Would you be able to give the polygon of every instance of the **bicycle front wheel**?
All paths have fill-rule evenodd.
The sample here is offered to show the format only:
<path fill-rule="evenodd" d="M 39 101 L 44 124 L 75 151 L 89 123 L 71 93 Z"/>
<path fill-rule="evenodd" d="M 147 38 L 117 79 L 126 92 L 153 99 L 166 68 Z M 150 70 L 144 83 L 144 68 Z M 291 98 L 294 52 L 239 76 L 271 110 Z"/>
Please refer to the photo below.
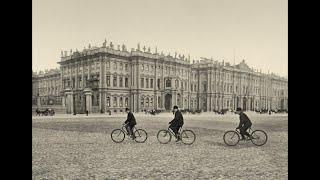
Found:
<path fill-rule="evenodd" d="M 145 130 L 141 129 L 138 129 L 134 132 L 135 138 L 134 140 L 139 143 L 144 143 L 147 139 L 147 132 Z"/>
<path fill-rule="evenodd" d="M 261 130 L 257 130 L 253 131 L 251 135 L 252 137 L 251 142 L 256 145 L 259 146 L 260 146 L 264 145 L 267 141 L 268 138 L 266 132 L 265 132 Z"/>
<path fill-rule="evenodd" d="M 239 134 L 235 131 L 228 131 L 224 134 L 223 139 L 226 145 L 230 146 L 234 146 L 237 145 L 240 139 L 240 138 Z"/>
<path fill-rule="evenodd" d="M 111 138 L 115 143 L 119 143 L 123 141 L 125 138 L 125 133 L 120 129 L 117 129 L 113 130 L 111 134 Z"/>
<path fill-rule="evenodd" d="M 181 139 L 181 140 L 184 144 L 189 145 L 193 144 L 195 141 L 196 137 L 195 133 L 191 130 L 183 130 L 180 135 Z"/>
<path fill-rule="evenodd" d="M 158 141 L 162 144 L 166 144 L 171 141 L 172 136 L 171 135 L 169 131 L 167 130 L 160 130 L 157 135 L 157 137 Z"/>

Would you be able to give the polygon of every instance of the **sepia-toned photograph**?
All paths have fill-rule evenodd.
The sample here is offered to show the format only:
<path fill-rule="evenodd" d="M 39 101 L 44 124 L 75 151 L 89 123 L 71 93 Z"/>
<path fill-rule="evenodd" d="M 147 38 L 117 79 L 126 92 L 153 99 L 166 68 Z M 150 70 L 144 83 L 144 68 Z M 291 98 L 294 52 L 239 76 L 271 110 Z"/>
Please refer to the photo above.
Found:
<path fill-rule="evenodd" d="M 190 179 L 231 180 L 235 179 L 248 180 L 281 180 L 288 179 L 288 0 L 103 0 L 32 0 L 32 180 L 118 180 L 163 179 L 167 180 Z"/>

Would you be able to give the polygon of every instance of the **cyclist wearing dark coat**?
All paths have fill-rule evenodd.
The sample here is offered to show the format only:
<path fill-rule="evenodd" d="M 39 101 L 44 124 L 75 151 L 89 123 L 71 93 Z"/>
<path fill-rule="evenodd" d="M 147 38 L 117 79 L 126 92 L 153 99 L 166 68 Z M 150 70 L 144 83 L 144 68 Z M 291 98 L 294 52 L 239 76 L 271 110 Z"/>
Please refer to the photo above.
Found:
<path fill-rule="evenodd" d="M 178 134 L 179 127 L 180 128 L 182 127 L 184 123 L 182 114 L 179 110 L 177 106 L 174 106 L 174 110 L 175 114 L 174 112 L 175 116 L 174 119 L 170 122 L 168 123 L 170 124 L 169 128 L 172 129 L 175 134 L 176 138 L 177 137 L 177 141 L 180 140 L 178 136 L 177 136 Z"/>
<path fill-rule="evenodd" d="M 239 114 L 240 122 L 238 127 L 236 128 L 239 129 L 240 129 L 240 133 L 242 137 L 242 139 L 246 139 L 245 138 L 244 134 L 245 135 L 249 137 L 251 137 L 251 136 L 247 131 L 252 125 L 252 123 L 248 117 L 242 110 L 241 108 L 237 108 L 236 113 L 237 114 Z"/>
<path fill-rule="evenodd" d="M 133 132 L 132 131 L 133 127 L 137 124 L 136 121 L 136 120 L 133 114 L 129 109 L 130 108 L 126 108 L 125 112 L 126 110 L 127 114 L 128 112 L 127 119 L 124 123 L 126 124 L 125 126 L 130 136 L 133 136 Z"/>

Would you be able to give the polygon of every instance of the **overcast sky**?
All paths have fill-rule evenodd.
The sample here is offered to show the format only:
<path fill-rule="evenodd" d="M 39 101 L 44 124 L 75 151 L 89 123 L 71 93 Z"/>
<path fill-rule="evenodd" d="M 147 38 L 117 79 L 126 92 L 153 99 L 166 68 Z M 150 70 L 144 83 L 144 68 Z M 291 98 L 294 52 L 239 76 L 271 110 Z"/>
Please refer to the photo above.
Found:
<path fill-rule="evenodd" d="M 243 58 L 250 67 L 260 69 L 264 72 L 273 72 L 283 76 L 287 76 L 288 70 L 288 0 L 33 0 L 32 29 L 32 44 L 33 48 L 32 66 L 35 71 L 59 67 L 57 63 L 60 59 L 61 50 L 83 50 L 89 43 L 93 46 L 101 46 L 106 37 L 108 44 L 112 41 L 116 48 L 118 44 L 125 44 L 128 50 L 136 48 L 139 41 L 141 46 L 151 47 L 153 53 L 157 45 L 158 52 L 183 54 L 187 57 L 189 53 L 192 59 L 198 59 L 202 57 L 212 58 L 216 60 L 224 59 L 233 65 L 235 53 L 235 63 L 239 63 Z"/>

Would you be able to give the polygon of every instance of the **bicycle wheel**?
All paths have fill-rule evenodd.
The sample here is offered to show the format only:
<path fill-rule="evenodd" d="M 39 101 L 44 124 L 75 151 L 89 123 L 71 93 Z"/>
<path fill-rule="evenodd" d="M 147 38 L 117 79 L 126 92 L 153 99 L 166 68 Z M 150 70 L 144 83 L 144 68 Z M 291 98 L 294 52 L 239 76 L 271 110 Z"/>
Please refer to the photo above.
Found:
<path fill-rule="evenodd" d="M 181 139 L 181 140 L 184 144 L 189 145 L 193 144 L 196 138 L 196 137 L 195 133 L 191 130 L 183 130 L 180 135 Z"/>
<path fill-rule="evenodd" d="M 169 131 L 167 130 L 160 130 L 157 135 L 157 137 L 158 141 L 162 144 L 166 144 L 171 141 L 172 136 L 171 135 Z"/>
<path fill-rule="evenodd" d="M 268 138 L 266 133 L 264 131 L 260 130 L 257 130 L 253 131 L 251 135 L 252 137 L 251 142 L 256 145 L 259 146 L 260 146 L 264 145 L 267 141 Z"/>
<path fill-rule="evenodd" d="M 227 144 L 229 146 L 233 146 L 237 145 L 240 139 L 240 138 L 239 134 L 235 131 L 228 131 L 224 134 L 223 139 L 226 145 Z"/>
<path fill-rule="evenodd" d="M 125 138 L 125 133 L 120 129 L 117 129 L 113 130 L 111 134 L 111 138 L 115 143 L 119 143 L 123 141 Z"/>
<path fill-rule="evenodd" d="M 147 139 L 147 132 L 145 130 L 141 129 L 138 129 L 134 132 L 135 138 L 134 140 L 139 143 L 144 143 Z"/>

